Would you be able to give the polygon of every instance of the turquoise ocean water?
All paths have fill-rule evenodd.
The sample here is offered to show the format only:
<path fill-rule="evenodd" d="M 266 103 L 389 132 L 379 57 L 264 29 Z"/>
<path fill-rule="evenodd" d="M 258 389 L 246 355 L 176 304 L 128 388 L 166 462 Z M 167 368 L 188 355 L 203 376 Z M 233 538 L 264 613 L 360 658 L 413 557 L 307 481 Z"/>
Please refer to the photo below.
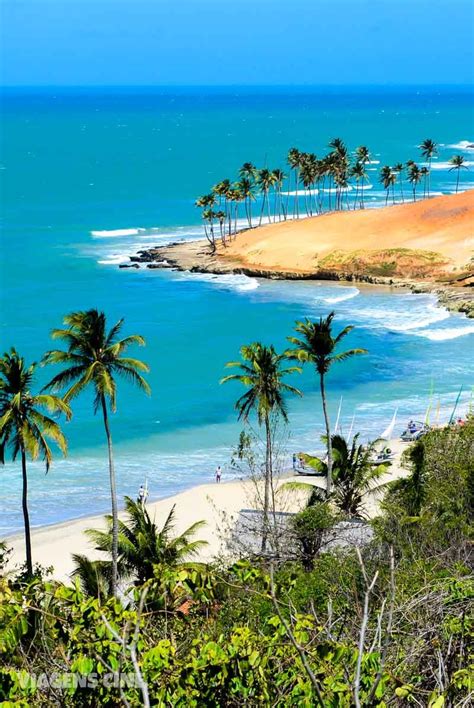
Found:
<path fill-rule="evenodd" d="M 112 419 L 120 494 L 133 494 L 147 474 L 152 498 L 168 495 L 193 484 L 213 479 L 213 471 L 219 462 L 230 479 L 229 457 L 240 430 L 232 407 L 239 388 L 219 385 L 225 361 L 236 358 L 240 345 L 259 338 L 282 348 L 296 318 L 325 315 L 334 307 L 339 325 L 356 324 L 348 345 L 366 347 L 370 354 L 333 369 L 329 382 L 333 421 L 342 396 L 341 427 L 347 430 L 355 414 L 355 428 L 365 436 L 380 434 L 398 406 L 398 431 L 408 416 L 424 417 L 430 392 L 434 388 L 433 416 L 439 404 L 441 421 L 447 419 L 462 383 L 461 411 L 469 405 L 473 375 L 474 322 L 437 308 L 431 295 L 415 295 L 327 283 L 268 282 L 240 276 L 204 276 L 170 272 L 118 270 L 117 265 L 140 247 L 202 235 L 193 199 L 222 178 L 233 176 L 244 161 L 284 167 L 285 154 L 292 145 L 321 154 L 332 136 L 341 136 L 351 148 L 367 143 L 374 156 L 366 198 L 369 207 L 383 203 L 384 195 L 376 180 L 379 164 L 418 159 L 417 143 L 430 136 L 442 145 L 432 176 L 432 192 L 452 193 L 455 179 L 445 162 L 453 153 L 462 153 L 474 168 L 474 155 L 467 145 L 473 138 L 473 96 L 461 89 L 425 89 L 413 90 L 254 90 L 227 89 L 131 90 L 10 90 L 2 93 L 2 258 L 0 268 L 1 351 L 13 344 L 29 360 L 37 360 L 50 345 L 49 330 L 60 324 L 63 313 L 94 306 L 105 310 L 111 322 L 125 316 L 125 331 L 144 334 L 148 347 L 136 353 L 151 364 L 151 399 L 124 385 L 120 389 L 117 414 Z M 106 453 L 101 420 L 93 416 L 90 397 L 83 396 L 74 405 L 74 420 L 64 427 L 71 445 L 68 460 L 57 459 L 47 477 L 39 464 L 30 465 L 31 523 L 39 525 L 108 510 Z M 293 383 L 305 390 L 304 400 L 290 401 L 289 449 L 318 449 L 322 423 L 317 385 L 309 371 Z M 0 535 L 20 530 L 20 469 L 9 463 L 0 472 Z M 462 188 L 474 188 L 474 169 L 462 176 Z M 39 372 L 39 383 L 46 381 L 46 372 Z"/>

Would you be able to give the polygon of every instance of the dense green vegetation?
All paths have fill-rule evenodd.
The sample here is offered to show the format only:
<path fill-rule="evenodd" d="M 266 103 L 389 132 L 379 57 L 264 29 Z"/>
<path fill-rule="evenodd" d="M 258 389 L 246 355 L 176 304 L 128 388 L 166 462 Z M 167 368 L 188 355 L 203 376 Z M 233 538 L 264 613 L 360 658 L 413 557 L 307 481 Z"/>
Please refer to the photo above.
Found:
<path fill-rule="evenodd" d="M 471 573 L 474 487 L 474 427 L 472 421 L 463 426 L 430 432 L 406 457 L 413 473 L 406 480 L 394 484 L 386 496 L 384 514 L 374 523 L 375 537 L 361 552 L 348 547 L 330 551 L 317 548 L 312 562 L 268 562 L 244 559 L 227 568 L 168 564 L 166 556 L 156 557 L 151 578 L 133 584 L 122 600 L 109 596 L 94 597 L 84 593 L 79 582 L 66 586 L 40 577 L 27 582 L 5 572 L 0 579 L 0 706 L 129 706 L 152 705 L 175 706 L 384 706 L 388 705 L 469 706 L 472 694 L 473 602 L 474 586 Z M 325 527 L 331 522 L 323 512 L 318 523 Z"/>
<path fill-rule="evenodd" d="M 198 197 L 195 203 L 202 211 L 205 233 L 214 253 L 216 246 L 216 240 L 219 236 L 223 245 L 238 231 L 239 205 L 243 203 L 247 228 L 261 225 L 265 215 L 269 223 L 300 217 L 300 198 L 304 197 L 305 216 L 311 216 L 328 211 L 364 208 L 365 189 L 369 180 L 367 165 L 373 164 L 368 146 L 358 146 L 352 154 L 342 139 L 334 138 L 329 144 L 330 151 L 319 159 L 316 154 L 301 151 L 294 147 L 289 150 L 287 155 L 288 175 L 279 168 L 271 170 L 266 167 L 259 169 L 250 162 L 243 163 L 236 181 L 225 179 L 213 186 L 209 193 Z M 430 178 L 433 158 L 437 156 L 438 144 L 428 137 L 418 147 L 425 164 L 421 166 L 410 160 L 405 163 L 381 166 L 379 180 L 386 192 L 385 205 L 391 199 L 394 205 L 397 198 L 402 204 L 405 200 L 404 181 L 409 185 L 414 202 L 417 198 L 417 188 L 422 184 L 424 197 L 430 197 Z M 469 170 L 462 155 L 454 155 L 450 160 L 450 171 L 456 171 L 456 192 L 458 191 L 461 169 Z M 258 214 L 252 214 L 252 204 L 259 198 Z M 400 193 L 396 197 L 396 187 Z"/>

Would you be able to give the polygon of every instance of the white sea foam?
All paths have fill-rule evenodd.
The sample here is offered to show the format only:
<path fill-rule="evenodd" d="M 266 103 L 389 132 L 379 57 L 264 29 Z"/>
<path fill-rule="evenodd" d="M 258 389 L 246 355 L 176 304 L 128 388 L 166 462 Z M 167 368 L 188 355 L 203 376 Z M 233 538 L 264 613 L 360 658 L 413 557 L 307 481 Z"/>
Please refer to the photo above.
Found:
<path fill-rule="evenodd" d="M 395 332 L 406 332 L 412 334 L 420 334 L 416 330 L 420 330 L 431 325 L 442 321 L 450 317 L 450 313 L 444 308 L 438 307 L 435 303 L 419 308 L 417 311 L 415 301 L 411 305 L 407 302 L 406 310 L 391 310 L 383 308 L 368 308 L 355 310 L 353 314 L 357 318 L 362 317 L 363 321 L 369 321 L 372 327 L 382 328 Z"/>
<path fill-rule="evenodd" d="M 463 140 L 456 143 L 447 145 L 447 147 L 464 151 L 473 152 L 474 150 L 474 141 Z"/>
<path fill-rule="evenodd" d="M 351 288 L 344 288 L 344 292 L 338 295 L 318 298 L 320 300 L 324 302 L 329 304 L 333 304 L 345 301 L 353 298 L 357 296 L 360 292 L 358 288 L 355 287 Z M 338 288 L 336 289 L 339 291 L 342 289 Z"/>
<path fill-rule="evenodd" d="M 380 164 L 380 160 L 371 160 L 366 163 L 366 164 L 375 165 Z"/>
<path fill-rule="evenodd" d="M 330 193 L 345 192 L 352 191 L 353 187 L 351 185 L 347 185 L 349 186 L 345 188 L 328 188 L 321 190 L 325 193 Z"/>
<path fill-rule="evenodd" d="M 462 326 L 449 328 L 442 328 L 422 330 L 413 332 L 414 335 L 424 337 L 432 341 L 444 341 L 453 339 L 471 334 L 474 334 L 474 325 L 466 325 Z"/>
<path fill-rule="evenodd" d="M 303 197 L 310 194 L 312 195 L 316 195 L 320 192 L 319 191 L 318 189 L 306 190 L 302 187 L 296 193 L 296 190 L 290 191 L 282 191 L 281 194 L 285 196 L 294 196 Z"/>
<path fill-rule="evenodd" d="M 127 263 L 129 262 L 129 258 L 128 254 L 116 254 L 112 255 L 108 258 L 96 261 L 100 264 L 107 265 L 117 265 Z"/>
<path fill-rule="evenodd" d="M 202 273 L 197 273 L 183 272 L 178 274 L 178 279 L 183 280 L 196 280 L 210 283 L 220 288 L 234 290 L 241 292 L 256 290 L 259 286 L 259 283 L 257 279 L 241 274 L 229 274 L 221 275 Z"/>
<path fill-rule="evenodd" d="M 91 235 L 95 238 L 112 238 L 136 235 L 147 231 L 143 228 L 128 228 L 126 229 L 104 230 L 95 231 L 91 231 Z"/>

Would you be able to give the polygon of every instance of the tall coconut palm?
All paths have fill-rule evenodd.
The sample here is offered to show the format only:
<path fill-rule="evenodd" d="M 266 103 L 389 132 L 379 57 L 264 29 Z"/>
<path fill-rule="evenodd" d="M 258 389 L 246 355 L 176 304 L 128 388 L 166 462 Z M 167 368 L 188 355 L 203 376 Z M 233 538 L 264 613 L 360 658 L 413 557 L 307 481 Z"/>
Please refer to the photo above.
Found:
<path fill-rule="evenodd" d="M 278 220 L 281 221 L 281 214 L 283 205 L 282 202 L 282 189 L 284 181 L 286 177 L 285 173 L 280 169 L 274 169 L 272 173 L 273 177 L 273 183 L 275 191 L 275 201 L 274 220 L 276 220 L 276 216 L 278 211 Z M 286 213 L 283 207 L 284 217 L 286 220 Z"/>
<path fill-rule="evenodd" d="M 456 193 L 458 193 L 459 182 L 460 176 L 460 169 L 464 169 L 468 170 L 469 168 L 464 164 L 465 160 L 462 155 L 454 155 L 448 162 L 453 166 L 448 169 L 451 171 L 456 170 L 457 172 L 456 189 Z"/>
<path fill-rule="evenodd" d="M 427 138 L 421 143 L 419 147 L 422 155 L 428 162 L 428 170 L 426 174 L 428 197 L 430 194 L 430 181 L 432 160 L 434 156 L 436 156 L 438 152 L 438 145 L 431 139 Z"/>
<path fill-rule="evenodd" d="M 225 232 L 225 225 L 227 216 L 226 211 L 220 210 L 215 213 L 215 217 L 218 221 L 220 230 L 221 241 L 224 247 L 226 247 Z"/>
<path fill-rule="evenodd" d="M 368 181 L 367 173 L 365 169 L 366 165 L 370 163 L 371 157 L 369 149 L 367 146 L 361 145 L 356 148 L 355 152 L 357 172 L 355 176 L 359 187 L 360 183 L 360 195 L 361 199 L 360 204 L 360 208 L 364 209 L 364 182 Z M 354 204 L 354 210 L 355 208 L 355 202 Z"/>
<path fill-rule="evenodd" d="M 193 557 L 208 542 L 192 539 L 196 532 L 205 525 L 204 521 L 197 522 L 178 535 L 173 534 L 175 515 L 175 506 L 173 506 L 160 530 L 154 519 L 152 520 L 145 506 L 125 496 L 125 505 L 126 519 L 119 521 L 118 547 L 119 557 L 118 569 L 120 577 L 133 577 L 138 586 L 154 577 L 154 570 L 156 566 L 174 567 Z M 105 553 L 111 554 L 113 541 L 113 519 L 110 515 L 106 517 L 107 531 L 89 530 L 85 533 L 95 545 L 96 549 Z"/>
<path fill-rule="evenodd" d="M 136 385 L 146 393 L 150 394 L 150 387 L 141 374 L 149 371 L 149 367 L 139 359 L 122 356 L 130 346 L 136 344 L 144 347 L 145 341 L 141 335 L 130 335 L 121 339 L 117 338 L 123 326 L 123 319 L 119 320 L 108 332 L 105 314 L 95 309 L 74 312 L 64 317 L 65 328 L 52 330 L 52 338 L 64 342 L 66 350 L 52 350 L 46 353 L 43 360 L 44 364 L 59 364 L 67 367 L 53 378 L 45 388 L 55 391 L 67 389 L 63 399 L 68 403 L 86 389 L 92 388 L 94 395 L 94 413 L 101 409 L 108 448 L 109 476 L 113 525 L 112 561 L 112 570 L 111 585 L 113 594 L 117 594 L 118 521 L 116 485 L 112 438 L 109 420 L 109 411 L 116 412 L 116 376 L 123 378 Z"/>
<path fill-rule="evenodd" d="M 237 184 L 237 188 L 243 197 L 248 224 L 249 228 L 252 228 L 252 211 L 251 202 L 255 200 L 254 189 L 254 182 L 248 177 L 243 176 Z"/>
<path fill-rule="evenodd" d="M 420 168 L 420 177 L 423 178 L 423 197 L 426 198 L 428 192 L 428 197 L 429 195 L 429 169 L 425 166 L 424 166 Z"/>
<path fill-rule="evenodd" d="M 407 162 L 408 176 L 408 180 L 412 187 L 413 197 L 413 201 L 416 201 L 416 190 L 417 186 L 421 180 L 423 175 L 419 167 L 412 161 Z"/>
<path fill-rule="evenodd" d="M 364 166 L 370 162 L 370 152 L 367 146 L 360 146 L 356 148 L 355 153 L 356 157 L 356 161 L 360 163 Z"/>
<path fill-rule="evenodd" d="M 295 330 L 302 338 L 288 337 L 289 341 L 296 347 L 287 354 L 302 363 L 308 363 L 314 366 L 319 377 L 320 388 L 326 432 L 328 460 L 327 465 L 327 495 L 331 495 L 332 487 L 332 472 L 333 462 L 330 424 L 327 406 L 325 384 L 325 377 L 334 363 L 344 361 L 354 356 L 367 353 L 365 349 L 355 348 L 336 354 L 336 349 L 340 343 L 352 330 L 354 326 L 347 326 L 334 336 L 332 330 L 335 313 L 331 312 L 325 319 L 321 317 L 319 321 L 314 322 L 308 319 L 296 322 Z"/>
<path fill-rule="evenodd" d="M 216 202 L 216 198 L 215 194 L 211 193 L 200 197 L 195 201 L 195 205 L 203 210 L 202 212 L 202 216 L 204 223 L 205 235 L 210 244 L 213 251 L 215 251 L 215 242 L 213 224 L 213 217 L 214 213 L 212 209 Z M 209 224 L 210 230 L 207 229 L 207 224 Z"/>
<path fill-rule="evenodd" d="M 402 203 L 404 203 L 403 182 L 402 176 L 403 174 L 404 166 L 402 163 L 398 163 L 393 166 L 392 171 L 398 176 L 400 187 L 400 195 Z"/>
<path fill-rule="evenodd" d="M 390 166 L 386 165 L 381 168 L 380 173 L 380 181 L 386 191 L 386 196 L 385 205 L 387 205 L 388 201 L 390 188 L 392 184 L 392 170 Z"/>
<path fill-rule="evenodd" d="M 263 198 L 261 206 L 259 225 L 261 227 L 265 205 L 267 205 L 267 213 L 269 224 L 271 221 L 271 216 L 269 198 L 269 193 L 271 188 L 275 182 L 275 178 L 273 172 L 267 168 L 263 168 L 258 172 L 257 179 L 257 185 L 263 194 Z"/>
<path fill-rule="evenodd" d="M 285 383 L 282 379 L 291 374 L 302 370 L 298 367 L 293 366 L 287 367 L 283 366 L 287 360 L 286 354 L 277 354 L 273 346 L 267 346 L 257 342 L 249 345 L 243 346 L 240 351 L 243 361 L 226 363 L 226 368 L 238 367 L 241 373 L 228 375 L 222 379 L 221 383 L 232 381 L 237 381 L 248 387 L 246 392 L 238 399 L 235 405 L 240 420 L 248 421 L 251 413 L 256 412 L 258 424 L 264 426 L 266 445 L 264 502 L 263 515 L 263 531 L 261 549 L 263 553 L 266 549 L 269 530 L 269 519 L 270 497 L 272 489 L 273 471 L 272 432 L 272 418 L 277 415 L 287 422 L 287 412 L 284 393 L 292 393 L 298 395 L 302 395 L 299 390 Z"/>
<path fill-rule="evenodd" d="M 206 237 L 211 247 L 211 253 L 214 254 L 216 250 L 216 243 L 214 229 L 214 221 L 216 218 L 216 212 L 211 208 L 203 210 L 202 217 L 205 223 L 209 224 L 209 231 L 205 225 L 205 228 Z"/>
<path fill-rule="evenodd" d="M 296 148 L 292 147 L 288 152 L 287 159 L 288 164 L 295 175 L 295 192 L 293 214 L 293 218 L 299 218 L 299 196 L 298 192 L 299 184 L 299 172 L 301 165 L 301 161 L 302 157 L 300 151 Z M 288 199 L 287 201 L 287 214 L 288 212 Z"/>
<path fill-rule="evenodd" d="M 343 191 L 347 188 L 347 184 L 349 165 L 348 151 L 346 146 L 342 139 L 336 137 L 330 141 L 329 146 L 332 150 L 330 158 L 331 160 L 331 171 L 333 180 L 336 187 L 336 210 L 343 207 L 342 197 Z"/>
<path fill-rule="evenodd" d="M 224 222 L 226 222 L 228 218 L 228 201 L 229 191 L 231 188 L 231 183 L 229 179 L 224 179 L 212 188 L 212 192 L 218 197 L 218 201 L 219 207 L 223 206 L 223 209 L 225 216 Z M 222 209 L 218 210 L 222 212 Z"/>
<path fill-rule="evenodd" d="M 361 162 L 357 162 L 353 166 L 350 171 L 350 176 L 356 179 L 356 190 L 354 200 L 354 204 L 353 208 L 356 209 L 358 197 L 360 191 L 360 208 L 364 208 L 364 182 L 367 178 L 367 174 L 365 170 L 364 164 Z"/>
<path fill-rule="evenodd" d="M 48 440 L 52 440 L 65 455 L 67 451 L 67 442 L 57 421 L 45 414 L 44 409 L 54 414 L 64 413 L 68 420 L 71 416 L 69 405 L 58 396 L 47 394 L 34 394 L 30 391 L 34 381 L 36 364 L 26 365 L 24 360 L 14 348 L 0 357 L 0 462 L 4 464 L 7 450 L 11 451 L 13 462 L 20 456 L 22 471 L 22 506 L 24 525 L 27 576 L 31 577 L 33 573 L 33 566 L 28 501 L 28 489 L 27 458 L 34 460 L 41 456 L 48 472 L 53 456 Z"/>

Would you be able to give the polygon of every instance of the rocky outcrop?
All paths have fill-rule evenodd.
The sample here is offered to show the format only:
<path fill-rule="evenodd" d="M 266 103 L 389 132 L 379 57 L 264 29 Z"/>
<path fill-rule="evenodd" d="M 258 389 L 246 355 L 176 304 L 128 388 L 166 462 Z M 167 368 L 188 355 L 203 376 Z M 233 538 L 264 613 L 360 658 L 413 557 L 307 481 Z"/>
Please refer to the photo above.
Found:
<path fill-rule="evenodd" d="M 310 272 L 296 272 L 289 270 L 264 269 L 246 266 L 231 258 L 210 253 L 208 245 L 201 241 L 193 242 L 177 242 L 164 246 L 158 246 L 145 250 L 139 251 L 137 255 L 130 257 L 131 264 L 123 267 L 139 267 L 140 262 L 150 269 L 162 269 L 166 268 L 197 273 L 228 274 L 243 274 L 249 276 L 277 280 L 326 280 L 344 282 L 354 282 L 396 287 L 408 289 L 415 293 L 436 293 L 441 305 L 451 311 L 463 313 L 474 319 L 474 276 L 466 274 L 446 283 L 426 279 L 420 280 L 399 278 L 353 272 L 349 270 L 334 270 L 330 268 L 318 268 Z"/>

